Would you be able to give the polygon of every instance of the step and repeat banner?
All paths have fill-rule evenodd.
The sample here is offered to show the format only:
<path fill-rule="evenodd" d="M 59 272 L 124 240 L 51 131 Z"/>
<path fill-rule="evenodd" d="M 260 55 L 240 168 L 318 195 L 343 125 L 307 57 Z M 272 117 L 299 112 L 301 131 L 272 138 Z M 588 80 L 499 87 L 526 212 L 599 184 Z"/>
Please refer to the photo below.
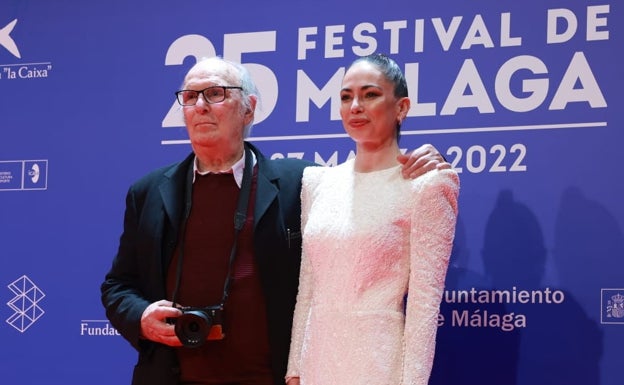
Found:
<path fill-rule="evenodd" d="M 624 382 L 624 220 L 622 150 L 624 143 L 624 72 L 622 65 L 624 11 L 619 0 L 550 0 L 514 2 L 493 0 L 385 1 L 227 1 L 3 0 L 0 5 L 0 259 L 0 370 L 3 384 L 115 385 L 129 383 L 136 353 L 106 320 L 98 288 L 115 254 L 122 225 L 125 193 L 129 185 L 147 171 L 183 158 L 191 150 L 174 95 L 187 71 L 199 58 L 216 55 L 244 63 L 257 82 L 263 99 L 250 140 L 271 158 L 297 157 L 331 167 L 354 156 L 354 146 L 343 130 L 338 113 L 340 83 L 346 66 L 358 56 L 382 51 L 397 60 L 406 73 L 413 107 L 402 129 L 401 147 L 408 151 L 432 142 L 461 175 L 460 210 L 453 253 L 439 319 L 438 345 L 431 384 L 463 385 L 616 385 Z"/>

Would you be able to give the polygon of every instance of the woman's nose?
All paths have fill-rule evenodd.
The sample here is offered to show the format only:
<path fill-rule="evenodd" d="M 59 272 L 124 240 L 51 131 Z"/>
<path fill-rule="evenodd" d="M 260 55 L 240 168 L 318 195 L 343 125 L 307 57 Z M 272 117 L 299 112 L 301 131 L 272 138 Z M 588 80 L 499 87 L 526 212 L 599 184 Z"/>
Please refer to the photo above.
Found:
<path fill-rule="evenodd" d="M 351 105 L 351 111 L 353 112 L 357 112 L 362 110 L 362 106 L 360 103 L 358 98 L 356 97 L 354 98 L 353 99 Z"/>

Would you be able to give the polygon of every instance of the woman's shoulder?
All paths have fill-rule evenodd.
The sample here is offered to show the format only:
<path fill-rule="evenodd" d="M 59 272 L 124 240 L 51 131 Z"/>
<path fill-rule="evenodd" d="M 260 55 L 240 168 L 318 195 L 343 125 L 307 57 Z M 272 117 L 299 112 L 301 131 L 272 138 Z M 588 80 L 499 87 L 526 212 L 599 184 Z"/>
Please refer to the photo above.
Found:
<path fill-rule="evenodd" d="M 318 184 L 325 174 L 331 168 L 328 166 L 314 166 L 310 167 L 306 167 L 303 172 L 303 181 L 304 185 L 314 185 Z"/>
<path fill-rule="evenodd" d="M 460 186 L 460 180 L 457 171 L 453 169 L 444 169 L 442 170 L 432 170 L 412 180 L 411 182 L 413 189 L 417 191 L 428 190 L 445 190 L 458 191 Z"/>
<path fill-rule="evenodd" d="M 303 177 L 303 186 L 309 188 L 315 188 L 319 186 L 333 186 L 347 179 L 350 171 L 350 166 L 347 162 L 334 166 L 324 166 L 308 167 L 304 170 Z"/>
<path fill-rule="evenodd" d="M 319 177 L 326 174 L 331 175 L 337 173 L 342 171 L 340 170 L 345 170 L 351 167 L 352 161 L 349 160 L 345 162 L 337 165 L 319 165 L 315 163 L 316 167 L 307 167 L 304 172 L 305 175 L 306 173 L 312 177 Z"/>

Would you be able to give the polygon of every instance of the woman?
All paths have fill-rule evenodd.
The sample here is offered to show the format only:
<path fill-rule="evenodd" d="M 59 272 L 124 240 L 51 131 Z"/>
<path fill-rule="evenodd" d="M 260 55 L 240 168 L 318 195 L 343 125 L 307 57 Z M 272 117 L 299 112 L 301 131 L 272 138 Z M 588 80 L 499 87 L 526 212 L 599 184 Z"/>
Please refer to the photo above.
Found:
<path fill-rule="evenodd" d="M 302 197 L 303 256 L 287 376 L 287 385 L 359 385 L 427 384 L 433 361 L 438 314 L 456 224 L 459 181 L 456 172 L 450 169 L 433 171 L 413 180 L 404 180 L 400 174 L 398 137 L 400 126 L 410 107 L 404 75 L 392 58 L 377 54 L 358 59 L 349 67 L 343 79 L 341 93 L 341 116 L 345 130 L 356 143 L 356 157 L 336 167 L 311 167 L 304 170 Z"/>

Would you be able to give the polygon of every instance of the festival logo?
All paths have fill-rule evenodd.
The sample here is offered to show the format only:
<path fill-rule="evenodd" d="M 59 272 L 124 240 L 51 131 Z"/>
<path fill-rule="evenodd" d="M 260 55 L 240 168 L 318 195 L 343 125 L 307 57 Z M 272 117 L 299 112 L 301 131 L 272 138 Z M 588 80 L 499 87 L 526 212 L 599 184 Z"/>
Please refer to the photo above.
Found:
<path fill-rule="evenodd" d="M 48 160 L 14 160 L 12 161 L 0 161 L 0 191 L 33 190 L 47 190 L 47 176 Z"/>
<path fill-rule="evenodd" d="M 4 47 L 7 50 L 17 58 L 21 58 L 19 50 L 15 42 L 10 35 L 16 24 L 18 20 L 14 18 L 14 20 L 10 22 L 4 27 L 0 31 L 0 46 Z"/>
<path fill-rule="evenodd" d="M 15 312 L 5 321 L 17 330 L 23 333 L 37 321 L 45 312 L 39 305 L 45 294 L 35 284 L 32 280 L 25 275 L 19 278 L 8 285 L 8 289 L 12 291 L 15 296 L 6 304 Z"/>
<path fill-rule="evenodd" d="M 32 59 L 23 58 L 30 62 L 6 63 L 0 63 L 0 80 L 14 80 L 21 79 L 48 78 L 53 67 L 51 62 L 47 61 L 31 61 Z M 14 19 L 0 29 L 0 60 L 8 56 L 7 51 L 13 59 L 23 59 L 22 54 L 15 39 L 11 34 L 18 24 L 18 19 Z"/>
<path fill-rule="evenodd" d="M 606 324 L 624 324 L 624 288 L 618 289 L 602 289 L 602 306 L 601 323 Z"/>
<path fill-rule="evenodd" d="M 47 189 L 47 160 L 40 160 L 36 161 L 24 161 L 24 168 L 23 185 L 25 190 L 43 189 Z"/>
<path fill-rule="evenodd" d="M 111 336 L 113 337 L 122 335 L 114 328 L 113 328 L 109 321 L 105 319 L 86 319 L 80 321 L 80 335 L 88 337 L 107 337 Z"/>

